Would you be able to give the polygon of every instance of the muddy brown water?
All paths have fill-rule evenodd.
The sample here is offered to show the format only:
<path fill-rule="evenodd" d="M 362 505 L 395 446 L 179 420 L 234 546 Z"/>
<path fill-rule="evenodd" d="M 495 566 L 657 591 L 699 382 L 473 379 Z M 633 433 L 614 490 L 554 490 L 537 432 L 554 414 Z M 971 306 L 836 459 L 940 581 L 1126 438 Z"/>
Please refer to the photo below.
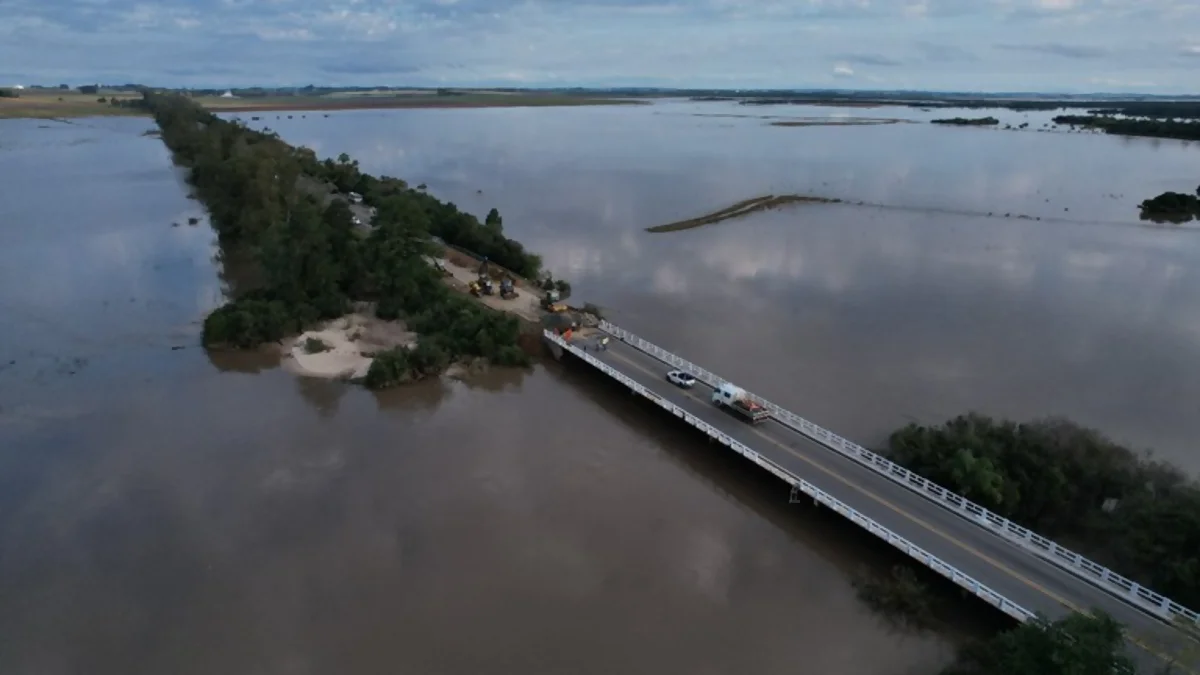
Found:
<path fill-rule="evenodd" d="M 431 382 L 378 395 L 344 384 L 295 378 L 263 354 L 208 354 L 196 347 L 200 318 L 222 300 L 222 280 L 203 215 L 143 119 L 99 119 L 65 123 L 0 121 L 0 507 L 0 670 L 6 673 L 465 673 L 469 672 L 928 673 L 949 656 L 950 638 L 893 629 L 856 600 L 848 576 L 859 567 L 894 560 L 834 519 L 786 503 L 786 492 L 588 374 L 553 363 L 456 382 Z M 869 443 L 910 417 L 931 422 L 971 406 L 1002 414 L 1065 413 L 1196 468 L 1186 440 L 1193 434 L 1197 308 L 1189 286 L 1196 233 L 1141 229 L 1128 216 L 1129 201 L 1172 187 L 1195 151 L 1182 145 L 1051 134 L 992 136 L 985 130 L 928 130 L 925 125 L 788 129 L 690 116 L 717 108 L 669 103 L 652 107 L 445 111 L 361 111 L 272 123 L 287 139 L 333 155 L 347 150 L 372 171 L 401 175 L 480 214 L 497 205 L 511 234 L 530 243 L 582 298 L 608 306 L 613 319 L 853 438 Z M 825 206 L 777 212 L 682 233 L 648 235 L 640 228 L 704 213 L 755 194 L 821 191 L 834 196 L 948 209 L 1069 209 L 1081 222 L 1056 224 Z M 1131 166 L 1118 177 L 1095 166 Z"/>

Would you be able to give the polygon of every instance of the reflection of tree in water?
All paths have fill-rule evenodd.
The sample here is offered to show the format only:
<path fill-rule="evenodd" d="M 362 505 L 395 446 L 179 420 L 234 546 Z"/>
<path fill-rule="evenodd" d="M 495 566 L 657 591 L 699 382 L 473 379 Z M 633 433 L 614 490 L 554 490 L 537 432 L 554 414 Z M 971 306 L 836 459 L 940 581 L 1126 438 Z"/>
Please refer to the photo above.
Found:
<path fill-rule="evenodd" d="M 269 345 L 258 349 L 250 350 L 204 350 L 207 357 L 212 365 L 222 372 L 233 372 L 253 374 L 276 368 L 280 365 L 280 356 L 277 348 Z"/>
<path fill-rule="evenodd" d="M 441 378 L 434 377 L 423 381 L 372 392 L 380 410 L 426 410 L 435 408 L 446 398 L 450 390 L 449 385 Z"/>
<path fill-rule="evenodd" d="M 322 417 L 332 417 L 337 413 L 340 401 L 350 386 L 355 386 L 342 381 L 320 378 L 296 376 L 297 388 L 302 398 L 313 406 Z"/>
<path fill-rule="evenodd" d="M 480 389 L 490 392 L 500 392 L 518 388 L 529 370 L 521 368 L 498 367 L 489 369 L 482 373 L 470 375 L 460 378 L 461 382 L 471 389 Z"/>

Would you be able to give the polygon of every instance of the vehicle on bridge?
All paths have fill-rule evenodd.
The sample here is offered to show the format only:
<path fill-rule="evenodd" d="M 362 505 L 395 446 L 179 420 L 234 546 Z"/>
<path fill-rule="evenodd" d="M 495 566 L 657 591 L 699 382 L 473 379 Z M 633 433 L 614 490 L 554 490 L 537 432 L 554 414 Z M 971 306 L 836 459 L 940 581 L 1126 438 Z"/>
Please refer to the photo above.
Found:
<path fill-rule="evenodd" d="M 767 420 L 770 416 L 769 412 L 762 406 L 752 400 L 744 390 L 730 383 L 724 383 L 712 393 L 712 403 L 719 406 L 732 411 L 749 423 L 756 424 Z"/>
<path fill-rule="evenodd" d="M 666 374 L 666 379 L 673 384 L 681 388 L 692 388 L 696 382 L 696 378 L 691 374 L 681 370 L 672 370 Z"/>

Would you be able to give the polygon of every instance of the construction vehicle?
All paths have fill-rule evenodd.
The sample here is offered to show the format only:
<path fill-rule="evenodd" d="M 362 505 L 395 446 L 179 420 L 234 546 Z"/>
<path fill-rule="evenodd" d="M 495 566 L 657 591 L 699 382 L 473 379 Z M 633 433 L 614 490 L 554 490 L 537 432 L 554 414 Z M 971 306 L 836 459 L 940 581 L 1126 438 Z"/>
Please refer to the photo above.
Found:
<path fill-rule="evenodd" d="M 746 421 L 752 424 L 758 424 L 768 419 L 771 415 L 763 406 L 753 401 L 744 390 L 730 383 L 725 383 L 713 391 L 711 400 L 713 404 L 731 411 Z"/>
<path fill-rule="evenodd" d="M 552 313 L 560 313 L 569 310 L 568 306 L 564 303 L 557 302 L 558 297 L 557 293 L 548 292 L 542 296 L 540 305 L 543 310 Z"/>
<path fill-rule="evenodd" d="M 501 280 L 499 295 L 503 299 L 514 299 L 520 296 L 519 295 L 514 286 L 514 282 L 512 278 L 507 276 Z"/>
<path fill-rule="evenodd" d="M 480 291 L 484 295 L 492 295 L 494 291 L 493 284 L 489 271 L 488 263 L 488 259 L 484 257 L 478 270 L 478 278 L 477 285 Z"/>

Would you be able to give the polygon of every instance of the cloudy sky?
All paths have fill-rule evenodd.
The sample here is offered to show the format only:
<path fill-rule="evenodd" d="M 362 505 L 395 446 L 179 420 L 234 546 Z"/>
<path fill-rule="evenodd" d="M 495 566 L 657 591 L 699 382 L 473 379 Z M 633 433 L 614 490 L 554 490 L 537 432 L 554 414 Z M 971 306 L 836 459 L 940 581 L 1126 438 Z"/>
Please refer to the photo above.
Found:
<path fill-rule="evenodd" d="M 943 90 L 1200 93 L 1200 0 L 0 0 L 0 84 L 118 82 L 195 86 L 288 85 L 604 86 L 913 88 Z"/>

